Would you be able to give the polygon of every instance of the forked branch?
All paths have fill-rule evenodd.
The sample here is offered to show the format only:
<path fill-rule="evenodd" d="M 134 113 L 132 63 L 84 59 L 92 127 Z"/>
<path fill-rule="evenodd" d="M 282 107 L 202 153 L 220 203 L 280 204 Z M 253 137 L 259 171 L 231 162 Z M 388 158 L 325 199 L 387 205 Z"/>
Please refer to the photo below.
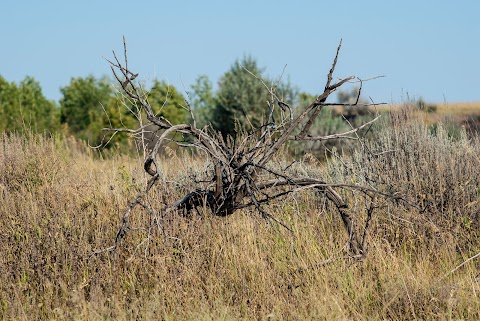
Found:
<path fill-rule="evenodd" d="M 341 40 L 337 50 L 323 92 L 297 116 L 293 118 L 292 107 L 278 97 L 273 87 L 268 89 L 273 100 L 265 106 L 269 111 L 269 119 L 261 128 L 253 128 L 235 141 L 230 138 L 225 139 L 220 135 L 207 128 L 197 128 L 196 123 L 173 125 L 169 120 L 155 114 L 141 88 L 135 81 L 138 75 L 129 69 L 128 64 L 126 44 L 124 38 L 124 62 L 120 61 L 114 51 L 114 61 L 109 61 L 114 76 L 127 96 L 140 105 L 150 124 L 162 132 L 144 161 L 144 169 L 151 177 L 143 191 L 137 195 L 127 208 L 120 225 L 113 249 L 124 239 L 129 229 L 130 216 L 134 208 L 138 206 L 145 208 L 143 200 L 148 197 L 152 188 L 163 180 L 158 156 L 166 142 L 173 142 L 182 147 L 187 146 L 204 154 L 212 172 L 204 173 L 206 177 L 203 186 L 192 182 L 192 190 L 175 202 L 155 210 L 149 208 L 147 212 L 153 215 L 164 214 L 173 211 L 186 215 L 201 207 L 209 209 L 213 215 L 222 216 L 230 215 L 241 209 L 253 208 L 264 218 L 291 230 L 288 226 L 267 211 L 268 205 L 280 198 L 309 189 L 313 189 L 322 194 L 335 206 L 341 217 L 347 233 L 351 252 L 356 255 L 365 253 L 365 241 L 359 239 L 348 204 L 336 189 L 356 190 L 368 195 L 381 193 L 372 188 L 353 185 L 332 184 L 313 178 L 297 177 L 294 171 L 276 171 L 269 165 L 284 144 L 289 140 L 302 141 L 340 139 L 359 139 L 358 132 L 376 122 L 380 116 L 346 132 L 323 136 L 310 135 L 310 130 L 330 95 L 343 85 L 356 77 L 351 76 L 332 83 L 341 47 Z M 281 119 L 273 121 L 273 109 L 275 105 L 288 113 L 281 113 Z M 179 142 L 171 138 L 180 133 L 186 142 Z M 138 129 L 126 129 L 134 132 Z M 353 106 L 358 104 L 358 99 Z"/>

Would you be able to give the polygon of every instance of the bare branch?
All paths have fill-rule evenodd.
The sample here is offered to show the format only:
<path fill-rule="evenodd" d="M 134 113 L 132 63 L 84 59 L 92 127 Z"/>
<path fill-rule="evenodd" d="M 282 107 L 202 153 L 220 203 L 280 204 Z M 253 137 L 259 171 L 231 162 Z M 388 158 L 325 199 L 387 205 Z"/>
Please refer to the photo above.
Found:
<path fill-rule="evenodd" d="M 315 141 L 323 141 L 335 139 L 356 139 L 358 138 L 349 136 L 356 133 L 365 127 L 369 126 L 378 120 L 381 116 L 380 115 L 378 116 L 372 120 L 361 125 L 348 131 L 342 133 L 334 134 L 323 136 L 311 136 L 309 135 L 301 137 L 302 136 L 297 136 L 292 139 L 296 140 Z"/>
<path fill-rule="evenodd" d="M 188 217 L 191 212 L 203 207 L 209 209 L 213 215 L 222 216 L 230 215 L 241 209 L 253 208 L 266 219 L 282 226 L 293 233 L 293 229 L 266 210 L 268 205 L 277 200 L 311 189 L 325 196 L 326 200 L 335 206 L 342 219 L 348 238 L 348 245 L 353 255 L 363 255 L 366 251 L 366 237 L 374 206 L 371 201 L 363 234 L 358 233 L 354 223 L 354 214 L 349 206 L 349 201 L 337 192 L 343 190 L 353 191 L 366 197 L 380 196 L 397 201 L 409 202 L 398 195 L 384 192 L 373 187 L 350 184 L 335 184 L 311 177 L 297 177 L 292 162 L 282 170 L 275 169 L 270 163 L 288 140 L 307 141 L 322 141 L 334 139 L 353 139 L 361 142 L 360 131 L 372 125 L 380 116 L 347 131 L 324 136 L 315 136 L 308 134 L 330 95 L 347 82 L 353 81 L 354 76 L 341 79 L 332 84 L 342 42 L 340 41 L 322 93 L 296 117 L 293 116 L 292 107 L 279 98 L 276 92 L 277 84 L 267 85 L 261 78 L 244 68 L 251 75 L 263 84 L 270 94 L 270 99 L 266 102 L 269 109 L 268 117 L 261 126 L 255 127 L 250 123 L 252 129 L 235 139 L 224 137 L 207 126 L 203 129 L 198 129 L 193 111 L 187 99 L 182 107 L 190 113 L 193 124 L 182 124 L 174 125 L 167 119 L 154 112 L 143 89 L 134 81 L 138 75 L 129 69 L 126 42 L 123 37 L 124 61 L 120 61 L 114 51 L 112 61 L 107 59 L 115 78 L 121 87 L 125 97 L 136 105 L 136 110 L 127 108 L 138 120 L 140 125 L 137 129 L 127 128 L 105 128 L 105 133 L 112 133 L 110 139 L 118 133 L 127 133 L 132 136 L 144 136 L 148 126 L 152 126 L 156 137 L 150 152 L 144 157 L 144 170 L 150 177 L 144 190 L 131 201 L 124 212 L 115 240 L 113 252 L 131 229 L 129 223 L 134 209 L 138 208 L 150 217 L 143 230 L 147 235 L 137 249 L 148 246 L 154 230 L 162 228 L 158 216 L 173 212 L 178 212 Z M 187 193 L 174 202 L 156 209 L 149 205 L 146 199 L 153 187 L 161 182 L 165 184 L 169 183 L 161 172 L 159 153 L 164 143 L 172 143 L 204 153 L 207 166 L 200 180 L 192 178 Z M 358 103 L 363 84 L 362 80 L 357 78 L 360 83 L 360 89 L 353 106 L 366 106 Z M 143 111 L 149 123 L 143 124 Z M 361 243 L 357 235 L 363 235 Z M 334 103 L 329 105 L 346 106 Z"/>

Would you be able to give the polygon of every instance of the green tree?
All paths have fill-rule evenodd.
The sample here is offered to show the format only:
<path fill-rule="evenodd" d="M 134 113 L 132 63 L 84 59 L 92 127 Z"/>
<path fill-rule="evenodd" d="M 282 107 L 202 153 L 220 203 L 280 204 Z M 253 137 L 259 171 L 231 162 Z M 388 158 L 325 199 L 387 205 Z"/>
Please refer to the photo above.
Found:
<path fill-rule="evenodd" d="M 353 87 L 349 89 L 351 90 L 343 89 L 339 90 L 337 94 L 338 103 L 349 104 L 353 104 L 357 103 L 357 105 L 351 106 L 343 106 L 342 114 L 349 119 L 353 119 L 357 116 L 361 116 L 365 115 L 369 113 L 369 109 L 367 105 L 369 102 L 360 96 L 359 98 L 359 93 L 360 87 Z"/>
<path fill-rule="evenodd" d="M 48 100 L 43 94 L 40 84 L 33 78 L 28 76 L 17 85 L 13 82 L 9 82 L 0 76 L 0 130 L 11 131 L 22 131 L 26 129 L 36 132 L 47 132 L 52 133 L 59 129 L 59 110 L 55 102 Z"/>
<path fill-rule="evenodd" d="M 214 128 L 222 132 L 225 136 L 230 135 L 235 136 L 235 123 L 242 129 L 247 129 L 250 123 L 256 127 L 260 126 L 266 115 L 266 102 L 269 98 L 268 91 L 261 82 L 256 79 L 243 68 L 245 68 L 259 77 L 263 77 L 264 69 L 260 68 L 255 60 L 248 55 L 241 60 L 237 60 L 225 74 L 221 78 L 219 82 L 219 86 L 211 119 Z"/>
<path fill-rule="evenodd" d="M 113 96 L 114 92 L 107 79 L 103 78 L 99 80 L 92 76 L 84 78 L 80 77 L 72 78 L 69 84 L 61 89 L 63 96 L 60 101 L 61 111 L 61 122 L 68 125 L 68 129 L 76 136 L 94 143 L 97 143 L 103 135 L 101 129 L 108 123 L 105 123 L 105 113 L 101 106 L 107 107 Z"/>
<path fill-rule="evenodd" d="M 0 130 L 5 131 L 15 130 L 12 125 L 12 120 L 16 118 L 17 111 L 15 107 L 17 99 L 19 95 L 18 91 L 18 87 L 13 83 L 9 83 L 6 79 L 0 76 Z"/>
<path fill-rule="evenodd" d="M 53 132 L 59 129 L 59 107 L 52 101 L 50 101 L 43 95 L 41 87 L 39 83 L 31 77 L 26 77 L 20 84 L 20 103 L 28 112 L 31 120 L 33 118 L 32 124 L 37 132 L 45 132 L 43 131 Z"/>
<path fill-rule="evenodd" d="M 96 79 L 92 76 L 72 78 L 69 84 L 61 89 L 63 96 L 60 101 L 61 109 L 61 122 L 67 125 L 70 132 L 81 139 L 87 140 L 92 144 L 100 143 L 105 134 L 102 128 L 133 128 L 138 125 L 138 120 L 132 112 L 137 110 L 130 100 L 115 94 L 115 90 L 107 78 Z M 185 99 L 174 86 L 169 85 L 163 81 L 155 80 L 148 94 L 148 100 L 155 112 L 163 116 L 174 124 L 183 123 L 189 120 L 189 113 L 180 106 L 185 104 Z M 107 147 L 112 146 L 126 145 L 128 142 L 126 133 L 119 133 Z"/>
<path fill-rule="evenodd" d="M 246 56 L 241 60 L 237 60 L 225 74 L 221 77 L 217 94 L 215 98 L 215 104 L 211 114 L 211 121 L 214 128 L 222 132 L 225 136 L 230 135 L 235 136 L 235 123 L 241 130 L 248 130 L 252 127 L 258 128 L 266 119 L 268 112 L 268 108 L 267 101 L 271 99 L 268 89 L 257 79 L 252 74 L 264 80 L 266 85 L 276 84 L 277 95 L 281 97 L 288 103 L 292 104 L 297 96 L 297 91 L 292 87 L 290 83 L 278 82 L 267 78 L 264 74 L 264 68 L 259 67 L 256 60 L 250 56 Z"/>
<path fill-rule="evenodd" d="M 194 112 L 196 119 L 198 128 L 201 128 L 208 124 L 210 120 L 213 109 L 215 105 L 215 95 L 213 91 L 213 86 L 207 75 L 200 75 L 196 80 L 195 84 L 191 86 L 192 92 L 189 96 L 191 106 Z"/>
<path fill-rule="evenodd" d="M 154 112 L 166 118 L 173 124 L 179 124 L 188 122 L 190 116 L 188 112 L 184 107 L 186 106 L 185 97 L 173 86 L 164 81 L 155 80 L 148 94 L 148 100 Z"/>

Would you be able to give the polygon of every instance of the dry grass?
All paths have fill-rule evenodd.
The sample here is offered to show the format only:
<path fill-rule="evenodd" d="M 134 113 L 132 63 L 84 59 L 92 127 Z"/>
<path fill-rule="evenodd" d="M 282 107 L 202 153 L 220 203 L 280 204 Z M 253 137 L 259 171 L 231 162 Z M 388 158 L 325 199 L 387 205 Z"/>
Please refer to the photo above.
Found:
<path fill-rule="evenodd" d="M 450 103 L 446 102 L 444 103 L 434 104 L 436 108 L 435 112 L 427 113 L 419 111 L 417 112 L 416 117 L 421 117 L 426 123 L 431 124 L 437 123 L 444 120 L 446 118 L 458 124 L 460 124 L 466 120 L 480 117 L 480 102 L 464 102 Z M 404 104 L 400 105 L 382 105 L 375 108 L 380 112 L 395 111 L 403 108 Z"/>
<path fill-rule="evenodd" d="M 68 139 L 23 138 L 2 136 L 0 143 L 0 227 L 0 315 L 2 319 L 25 320 L 131 320 L 135 319 L 158 320 L 315 320 L 480 319 L 478 261 L 474 260 L 443 279 L 453 268 L 480 250 L 477 223 L 480 210 L 480 147 L 478 141 L 469 141 L 466 137 L 452 138 L 439 129 L 434 135 L 408 115 L 391 117 L 388 125 L 376 131 L 380 133 L 372 148 L 391 148 L 397 150 L 372 163 L 361 154 L 342 160 L 356 170 L 348 174 L 337 161 L 329 164 L 328 176 L 337 181 L 362 181 L 362 169 L 381 177 L 385 187 L 390 185 L 426 207 L 427 211 L 422 213 L 405 206 L 387 203 L 376 212 L 370 240 L 370 252 L 363 262 L 337 260 L 320 267 L 299 271 L 328 259 L 344 255 L 343 248 L 346 240 L 341 222 L 337 215 L 311 194 L 297 195 L 299 215 L 295 201 L 288 199 L 269 209 L 293 227 L 295 234 L 265 223 L 257 214 L 245 211 L 226 218 L 208 217 L 187 219 L 176 216 L 164 217 L 164 228 L 147 246 L 139 246 L 143 236 L 143 231 L 131 232 L 117 257 L 107 253 L 91 256 L 92 251 L 112 245 L 122 210 L 144 180 L 141 162 L 129 157 L 114 156 L 102 161 L 83 145 Z M 171 155 L 171 161 L 166 163 L 164 170 L 170 178 L 180 177 L 191 170 L 201 170 L 202 163 L 191 158 Z M 181 189 L 170 184 L 157 191 L 158 199 L 173 200 L 179 197 Z"/>
<path fill-rule="evenodd" d="M 435 104 L 437 108 L 436 112 L 445 115 L 450 114 L 467 115 L 480 114 L 480 102 L 460 102 L 452 103 L 444 102 L 446 103 Z M 382 105 L 375 107 L 380 111 L 384 111 L 397 110 L 402 108 L 403 104 L 401 105 Z"/>
<path fill-rule="evenodd" d="M 438 107 L 437 112 L 443 114 L 447 114 L 470 115 L 479 115 L 480 113 L 480 102 L 464 102 L 460 103 L 446 103 L 438 104 L 437 107 Z"/>

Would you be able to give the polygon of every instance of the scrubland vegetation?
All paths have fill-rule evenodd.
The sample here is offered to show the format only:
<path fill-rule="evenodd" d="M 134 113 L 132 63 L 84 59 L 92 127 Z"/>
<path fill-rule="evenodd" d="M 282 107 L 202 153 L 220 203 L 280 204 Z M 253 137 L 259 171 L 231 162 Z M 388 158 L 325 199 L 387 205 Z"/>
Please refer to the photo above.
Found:
<path fill-rule="evenodd" d="M 164 81 L 154 80 L 151 86 L 133 80 L 138 76 L 115 57 L 111 65 L 117 85 L 106 78 L 72 78 L 58 103 L 44 98 L 39 83 L 29 76 L 18 85 L 0 78 L 0 315 L 3 320 L 327 320 L 480 319 L 480 274 L 478 270 L 480 251 L 480 147 L 478 111 L 473 104 L 453 106 L 455 116 L 446 116 L 448 108 L 419 101 L 392 107 L 369 104 L 360 95 L 363 81 L 353 76 L 333 81 L 340 45 L 320 96 L 302 92 L 287 81 L 267 76 L 251 56 L 237 60 L 221 78 L 215 91 L 206 76 L 200 76 L 185 96 Z M 326 100 L 335 91 L 337 104 Z"/>
<path fill-rule="evenodd" d="M 25 320 L 238 320 L 327 320 L 480 319 L 480 297 L 479 259 L 468 260 L 480 251 L 479 223 L 480 205 L 480 140 L 460 127 L 453 131 L 441 122 L 432 128 L 407 107 L 384 116 L 369 132 L 367 143 L 371 151 L 380 151 L 375 160 L 360 150 L 350 149 L 348 154 L 338 153 L 321 162 L 309 155 L 300 159 L 299 166 L 306 171 L 321 171 L 332 181 L 338 183 L 361 183 L 368 173 L 416 206 L 379 200 L 369 230 L 368 253 L 363 260 L 346 259 L 345 245 L 348 241 L 341 221 L 334 209 L 319 196 L 309 192 L 301 193 L 272 205 L 267 209 L 292 227 L 294 233 L 274 224 L 268 224 L 256 211 L 242 210 L 228 217 L 198 216 L 187 218 L 172 213 L 162 218 L 162 229 L 144 243 L 142 231 L 132 231 L 115 253 L 97 251 L 113 244 L 120 219 L 127 204 L 145 184 L 142 158 L 108 151 L 102 155 L 69 136 L 55 136 L 2 134 L 0 152 L 0 315 L 2 319 Z M 162 170 L 174 184 L 163 184 L 154 191 L 151 202 L 174 201 L 183 196 L 182 182 L 190 173 L 204 170 L 203 160 L 191 154 L 170 150 L 168 155 L 163 155 Z M 342 192 L 358 222 L 366 219 L 350 192 Z"/>

